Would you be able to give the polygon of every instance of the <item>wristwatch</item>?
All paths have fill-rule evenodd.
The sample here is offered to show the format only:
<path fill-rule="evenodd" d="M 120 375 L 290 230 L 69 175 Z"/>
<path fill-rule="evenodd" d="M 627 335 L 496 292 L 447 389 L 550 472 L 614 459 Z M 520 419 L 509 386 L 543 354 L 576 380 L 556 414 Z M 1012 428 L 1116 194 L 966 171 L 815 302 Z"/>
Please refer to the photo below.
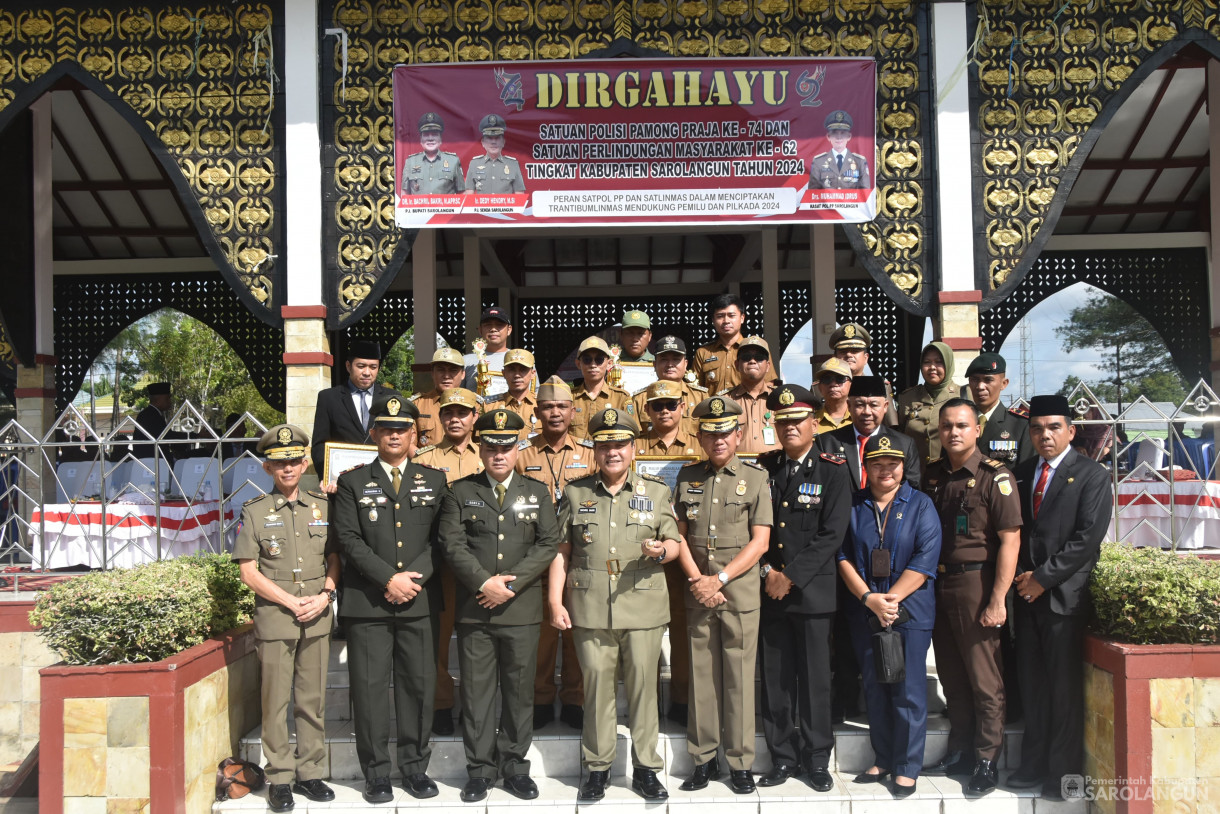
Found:
<path fill-rule="evenodd" d="M 773 570 L 771 564 L 765 563 L 761 566 L 760 573 L 761 578 L 765 580 L 768 576 L 771 571 Z"/>
<path fill-rule="evenodd" d="M 726 572 L 722 570 L 716 575 L 718 579 L 722 585 L 726 585 L 729 581 L 730 578 Z"/>
<path fill-rule="evenodd" d="M 334 589 L 330 589 L 323 592 L 328 596 L 328 601 L 332 603 L 336 602 L 337 596 L 337 591 Z"/>

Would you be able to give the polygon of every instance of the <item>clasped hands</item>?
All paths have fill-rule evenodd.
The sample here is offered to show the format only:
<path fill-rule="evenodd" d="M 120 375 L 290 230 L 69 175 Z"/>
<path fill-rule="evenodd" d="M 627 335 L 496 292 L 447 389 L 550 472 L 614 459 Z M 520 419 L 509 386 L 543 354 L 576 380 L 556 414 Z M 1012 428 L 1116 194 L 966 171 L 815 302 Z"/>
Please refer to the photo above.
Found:
<path fill-rule="evenodd" d="M 422 578 L 422 574 L 418 572 L 400 572 L 395 574 L 387 584 L 384 597 L 390 604 L 402 604 L 410 601 L 420 592 L 421 587 L 415 580 Z"/>
<path fill-rule="evenodd" d="M 718 577 L 714 575 L 705 575 L 697 577 L 687 578 L 690 584 L 691 592 L 699 603 L 708 608 L 713 608 L 725 603 L 727 599 L 722 592 L 722 585 Z"/>
<path fill-rule="evenodd" d="M 304 597 L 293 597 L 293 601 L 287 606 L 299 623 L 308 623 L 321 615 L 331 603 L 327 594 L 322 593 Z"/>

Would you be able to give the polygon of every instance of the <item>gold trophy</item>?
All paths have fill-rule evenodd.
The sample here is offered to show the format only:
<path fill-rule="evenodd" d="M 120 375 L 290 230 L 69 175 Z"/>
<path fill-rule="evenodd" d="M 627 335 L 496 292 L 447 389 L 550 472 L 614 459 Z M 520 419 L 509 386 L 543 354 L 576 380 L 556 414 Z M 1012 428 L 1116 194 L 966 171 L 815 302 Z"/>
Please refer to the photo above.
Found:
<path fill-rule="evenodd" d="M 612 361 L 612 365 L 607 375 L 607 381 L 612 387 L 621 388 L 623 377 L 623 371 L 619 361 L 622 350 L 618 344 L 612 344 L 610 347 L 610 353 Z"/>
<path fill-rule="evenodd" d="M 479 396 L 487 396 L 491 381 L 491 373 L 485 355 L 487 345 L 485 339 L 479 338 L 472 343 L 472 351 L 477 355 L 476 373 L 475 377 L 476 391 Z"/>

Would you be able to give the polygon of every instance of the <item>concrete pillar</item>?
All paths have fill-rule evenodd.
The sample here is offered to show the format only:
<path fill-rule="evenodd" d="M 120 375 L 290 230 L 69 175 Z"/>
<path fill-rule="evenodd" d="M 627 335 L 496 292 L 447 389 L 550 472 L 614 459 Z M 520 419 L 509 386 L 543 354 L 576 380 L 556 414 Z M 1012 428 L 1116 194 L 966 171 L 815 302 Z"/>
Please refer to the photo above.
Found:
<path fill-rule="evenodd" d="M 1210 379 L 1213 390 L 1220 390 L 1220 283 L 1217 278 L 1220 255 L 1220 160 L 1209 162 L 1210 202 L 1209 293 L 1211 350 Z M 1208 110 L 1220 111 L 1220 63 L 1213 59 L 1207 62 L 1207 76 Z M 1220 156 L 1220 115 L 1209 117 L 1209 155 Z"/>
<path fill-rule="evenodd" d="M 932 70 L 936 96 L 934 115 L 938 201 L 936 220 L 940 249 L 937 260 L 938 306 L 934 321 L 934 333 L 954 350 L 956 370 L 964 371 L 981 349 L 978 313 L 982 295 L 975 282 L 976 263 L 972 213 L 975 209 L 970 162 L 960 158 L 971 154 L 971 143 L 968 74 L 963 58 L 967 51 L 972 33 L 967 26 L 966 4 L 953 0 L 941 0 L 932 4 Z"/>
<path fill-rule="evenodd" d="M 773 376 L 783 377 L 780 368 L 780 360 L 783 350 L 781 345 L 780 318 L 781 306 L 779 292 L 778 249 L 777 230 L 771 226 L 761 230 L 761 257 L 763 308 L 766 319 L 763 328 L 763 336 L 771 350 Z"/>
<path fill-rule="evenodd" d="M 478 329 L 482 312 L 481 289 L 482 267 L 480 241 L 476 235 L 470 234 L 463 238 L 463 285 L 465 309 L 465 336 L 466 346 L 461 349 L 463 353 L 472 352 L 469 344 L 479 337 Z M 507 303 L 500 302 L 502 306 L 509 307 Z"/>
<path fill-rule="evenodd" d="M 321 159 L 319 96 L 319 45 L 323 36 L 318 23 L 317 0 L 296 0 L 285 5 L 285 66 L 284 77 L 286 114 L 285 165 L 292 170 L 283 174 L 286 186 L 285 225 L 285 246 L 278 261 L 287 263 L 285 303 L 280 313 L 284 319 L 284 362 L 286 369 L 286 419 L 312 434 L 317 392 L 331 386 L 333 359 L 326 329 L 327 310 L 323 293 Z"/>
<path fill-rule="evenodd" d="M 812 369 L 811 378 L 821 364 L 833 354 L 829 342 L 837 321 L 836 314 L 835 289 L 836 275 L 834 250 L 835 226 L 829 223 L 819 223 L 810 225 L 810 258 L 813 341 L 813 354 L 810 358 Z"/>
<path fill-rule="evenodd" d="M 415 388 L 417 392 L 424 392 L 433 386 L 430 374 L 431 359 L 436 349 L 437 311 L 435 254 L 436 231 L 428 229 L 420 229 L 412 249 L 412 293 L 415 361 L 414 372 Z"/>

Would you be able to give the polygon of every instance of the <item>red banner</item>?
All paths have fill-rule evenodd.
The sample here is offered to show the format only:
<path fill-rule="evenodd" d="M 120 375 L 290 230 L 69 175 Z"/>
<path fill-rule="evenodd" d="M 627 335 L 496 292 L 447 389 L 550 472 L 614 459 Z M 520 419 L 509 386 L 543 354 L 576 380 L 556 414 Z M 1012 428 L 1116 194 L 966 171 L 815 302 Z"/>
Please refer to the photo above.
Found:
<path fill-rule="evenodd" d="M 876 124 L 876 63 L 870 58 L 606 60 L 486 63 L 397 66 L 394 71 L 396 223 L 402 227 L 440 226 L 618 225 L 630 223 L 703 224 L 872 220 L 875 214 Z"/>

